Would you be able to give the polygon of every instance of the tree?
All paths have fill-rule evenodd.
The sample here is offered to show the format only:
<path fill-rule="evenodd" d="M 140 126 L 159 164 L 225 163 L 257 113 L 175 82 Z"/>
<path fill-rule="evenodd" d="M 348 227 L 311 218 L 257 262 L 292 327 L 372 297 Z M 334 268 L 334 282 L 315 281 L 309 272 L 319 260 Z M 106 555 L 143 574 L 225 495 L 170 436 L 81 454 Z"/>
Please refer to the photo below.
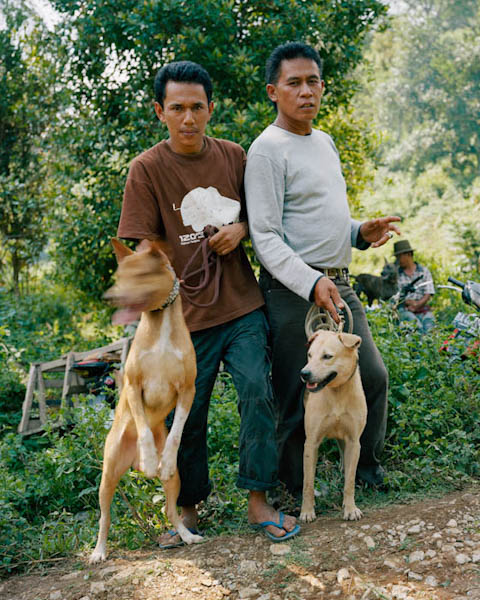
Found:
<path fill-rule="evenodd" d="M 446 161 L 450 172 L 465 190 L 480 173 L 480 108 L 478 102 L 480 94 L 480 47 L 478 43 L 480 31 L 480 13 L 477 1 L 462 0 L 453 4 L 445 0 L 424 0 L 410 4 L 410 10 L 396 19 L 394 26 L 386 35 L 375 36 L 371 51 L 377 71 L 374 84 L 365 96 L 364 111 L 384 130 L 388 130 L 389 136 L 384 146 L 384 159 L 394 169 L 411 169 L 418 174 L 431 164 Z"/>
<path fill-rule="evenodd" d="M 52 54 L 40 51 L 51 42 L 50 35 L 43 27 L 40 21 L 29 16 L 24 4 L 14 6 L 7 1 L 2 9 L 6 24 L 0 31 L 0 246 L 4 261 L 5 278 L 11 277 L 13 290 L 18 294 L 20 290 L 20 277 L 22 269 L 39 256 L 49 236 L 45 225 L 48 209 L 48 201 L 46 192 L 47 166 L 45 156 L 48 132 L 60 98 L 55 86 L 56 64 Z"/>
<path fill-rule="evenodd" d="M 387 31 L 374 34 L 367 55 L 371 66 L 370 75 L 364 70 L 364 90 L 355 97 L 356 115 L 372 123 L 382 138 L 379 160 L 382 166 L 377 173 L 374 194 L 362 197 L 362 203 L 370 210 L 400 214 L 404 219 L 402 230 L 412 243 L 427 256 L 450 271 L 477 268 L 480 244 L 480 220 L 476 217 L 480 210 L 480 62 L 480 12 L 477 0 L 462 0 L 452 3 L 447 0 L 410 0 L 407 11 L 393 19 L 391 28 Z"/>
<path fill-rule="evenodd" d="M 274 0 L 200 0 L 196 2 L 146 0 L 142 2 L 93 0 L 54 0 L 54 7 L 65 16 L 63 35 L 70 40 L 71 53 L 68 83 L 74 94 L 75 110 L 71 116 L 68 128 L 70 159 L 64 162 L 64 181 L 57 212 L 58 226 L 56 253 L 65 279 L 76 282 L 90 294 L 101 294 L 107 286 L 114 265 L 107 239 L 115 234 L 128 164 L 135 155 L 159 141 L 166 133 L 155 117 L 152 106 L 152 86 L 154 75 L 161 65 L 170 60 L 192 59 L 204 65 L 213 77 L 216 108 L 209 129 L 210 134 L 231 139 L 248 148 L 253 139 L 273 119 L 273 111 L 266 98 L 263 70 L 266 58 L 275 46 L 288 40 L 302 39 L 316 45 L 325 59 L 326 96 L 321 119 L 339 132 L 354 132 L 356 140 L 363 140 L 361 124 L 349 121 L 348 104 L 356 88 L 351 72 L 362 56 L 362 41 L 367 31 L 383 19 L 387 8 L 378 0 Z M 353 198 L 364 184 L 364 149 L 372 150 L 369 144 L 351 144 L 345 139 L 336 139 L 341 153 L 345 147 L 346 170 Z M 76 181 L 76 186 L 69 185 L 72 178 Z"/>

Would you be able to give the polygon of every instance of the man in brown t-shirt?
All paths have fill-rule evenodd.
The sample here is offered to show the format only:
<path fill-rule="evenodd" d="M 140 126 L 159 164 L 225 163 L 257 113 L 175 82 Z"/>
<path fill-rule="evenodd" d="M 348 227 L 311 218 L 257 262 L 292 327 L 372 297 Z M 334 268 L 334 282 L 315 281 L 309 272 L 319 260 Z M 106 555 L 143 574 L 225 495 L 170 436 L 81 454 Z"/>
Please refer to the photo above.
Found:
<path fill-rule="evenodd" d="M 184 312 L 196 351 L 197 363 L 196 396 L 183 433 L 178 459 L 181 487 L 178 501 L 185 525 L 193 530 L 197 528 L 197 503 L 206 499 L 211 490 L 208 472 L 206 436 L 209 400 L 221 361 L 232 376 L 238 395 L 238 405 L 241 418 L 239 447 L 240 459 L 237 486 L 249 490 L 248 519 L 252 525 L 260 525 L 274 542 L 284 540 L 300 531 L 294 518 L 277 513 L 266 501 L 266 491 L 277 486 L 278 459 L 275 432 L 275 418 L 266 345 L 266 325 L 262 296 L 241 243 L 248 233 L 244 212 L 243 176 L 246 154 L 238 144 L 205 136 L 205 129 L 213 110 L 211 81 L 205 69 L 195 63 L 185 61 L 164 65 L 155 78 L 155 111 L 159 119 L 168 126 L 169 137 L 132 160 L 126 184 L 118 233 L 120 237 L 131 239 L 167 239 L 172 249 L 172 263 L 179 276 L 187 266 L 189 272 L 201 267 L 200 256 L 197 264 L 187 264 L 205 236 L 204 227 L 210 224 L 219 230 L 209 238 L 209 246 L 221 259 L 221 276 L 217 290 L 214 276 L 193 301 L 183 288 Z M 167 532 L 161 541 L 162 547 L 171 547 L 181 542 L 176 532 Z"/>

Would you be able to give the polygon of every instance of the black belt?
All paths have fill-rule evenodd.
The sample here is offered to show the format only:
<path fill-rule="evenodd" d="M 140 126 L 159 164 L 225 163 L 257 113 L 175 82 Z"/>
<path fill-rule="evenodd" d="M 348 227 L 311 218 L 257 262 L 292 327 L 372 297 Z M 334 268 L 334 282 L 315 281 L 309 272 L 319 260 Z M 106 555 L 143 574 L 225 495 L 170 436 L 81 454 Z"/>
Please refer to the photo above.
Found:
<path fill-rule="evenodd" d="M 349 272 L 348 268 L 327 268 L 311 266 L 311 268 L 324 274 L 328 278 L 333 280 L 337 279 L 344 280 L 349 283 Z"/>
<path fill-rule="evenodd" d="M 332 268 L 310 267 L 315 270 L 320 272 L 330 279 L 335 280 L 341 280 L 349 284 L 349 272 L 348 268 Z M 289 289 L 279 281 L 272 277 L 270 273 L 261 265 L 260 272 L 260 280 L 268 281 L 268 287 L 272 289 Z"/>

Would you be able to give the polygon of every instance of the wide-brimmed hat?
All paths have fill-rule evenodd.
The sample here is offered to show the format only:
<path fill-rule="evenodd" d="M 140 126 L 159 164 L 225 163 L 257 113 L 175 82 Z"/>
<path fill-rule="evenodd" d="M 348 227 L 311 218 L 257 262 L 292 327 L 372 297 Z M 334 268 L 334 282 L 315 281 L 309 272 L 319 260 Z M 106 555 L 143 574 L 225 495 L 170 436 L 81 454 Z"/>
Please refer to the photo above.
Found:
<path fill-rule="evenodd" d="M 400 240 L 396 242 L 395 242 L 393 247 L 394 255 L 396 256 L 400 254 L 411 252 L 415 251 L 414 250 L 410 245 L 409 241 L 407 240 Z"/>

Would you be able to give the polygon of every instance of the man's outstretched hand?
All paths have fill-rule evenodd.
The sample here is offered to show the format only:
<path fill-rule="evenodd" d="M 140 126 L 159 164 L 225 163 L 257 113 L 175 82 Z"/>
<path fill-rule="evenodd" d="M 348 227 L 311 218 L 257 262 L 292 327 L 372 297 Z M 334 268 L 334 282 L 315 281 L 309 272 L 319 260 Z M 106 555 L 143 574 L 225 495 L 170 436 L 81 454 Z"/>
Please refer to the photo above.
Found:
<path fill-rule="evenodd" d="M 373 248 L 380 247 L 392 238 L 394 231 L 398 236 L 401 233 L 397 226 L 393 223 L 401 221 L 401 218 L 397 216 L 387 216 L 370 220 L 363 223 L 360 227 L 360 233 L 363 239 L 370 244 Z"/>

